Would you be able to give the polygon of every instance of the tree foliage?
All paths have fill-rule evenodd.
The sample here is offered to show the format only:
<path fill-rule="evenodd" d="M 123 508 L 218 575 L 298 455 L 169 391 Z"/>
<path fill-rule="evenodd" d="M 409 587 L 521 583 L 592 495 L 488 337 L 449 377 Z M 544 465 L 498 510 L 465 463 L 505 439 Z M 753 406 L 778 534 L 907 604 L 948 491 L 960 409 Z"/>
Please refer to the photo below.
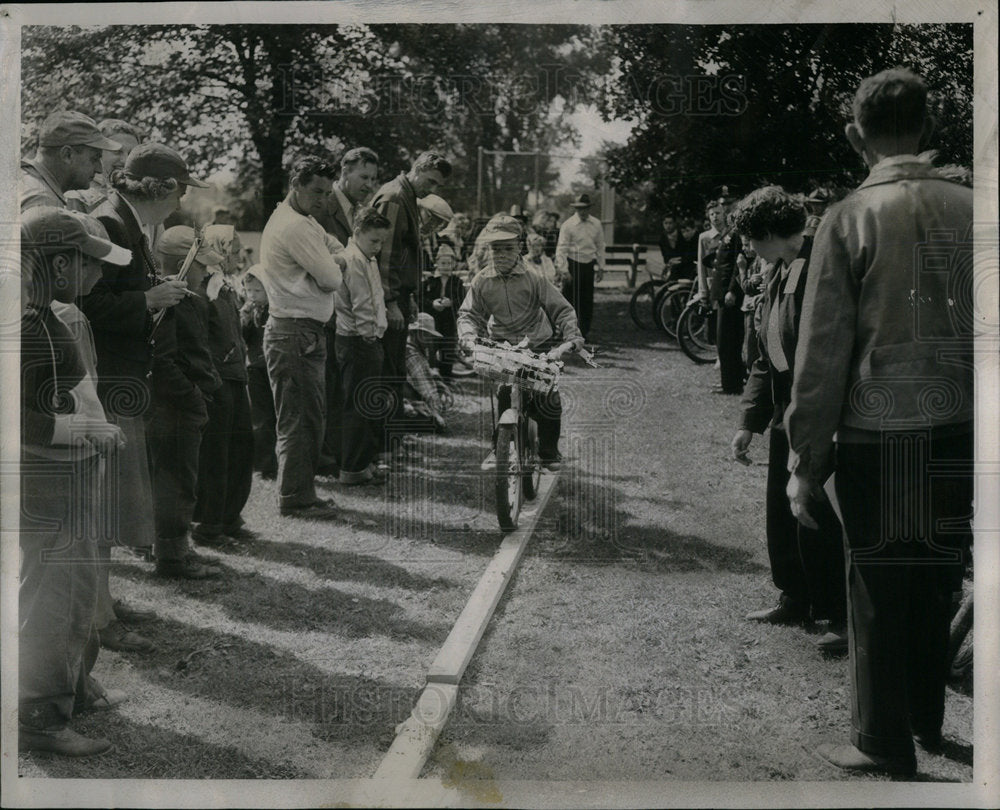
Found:
<path fill-rule="evenodd" d="M 934 91 L 938 131 L 930 145 L 939 147 L 942 162 L 970 165 L 972 148 L 972 33 L 970 25 L 929 25 L 911 26 L 843 24 L 837 25 L 675 26 L 620 26 L 604 29 L 601 45 L 615 64 L 597 94 L 605 118 L 626 118 L 636 122 L 628 143 L 608 150 L 612 179 L 619 187 L 650 186 L 651 209 L 677 208 L 699 213 L 704 202 L 721 184 L 744 193 L 763 183 L 778 183 L 796 192 L 822 185 L 854 186 L 865 170 L 842 134 L 853 94 L 862 78 L 887 67 L 907 65 L 921 73 Z"/>

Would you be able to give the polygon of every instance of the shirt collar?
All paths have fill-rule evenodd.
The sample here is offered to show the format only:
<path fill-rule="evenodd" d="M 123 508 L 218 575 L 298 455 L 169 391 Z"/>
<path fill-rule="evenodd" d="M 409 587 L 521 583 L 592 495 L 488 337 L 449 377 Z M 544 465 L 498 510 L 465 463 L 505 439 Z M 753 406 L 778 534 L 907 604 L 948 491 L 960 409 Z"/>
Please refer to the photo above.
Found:
<path fill-rule="evenodd" d="M 871 174 L 879 170 L 898 166 L 916 163 L 923 164 L 930 166 L 930 162 L 923 157 L 913 154 L 902 154 L 891 156 L 884 158 L 871 168 Z"/>
<path fill-rule="evenodd" d="M 337 183 L 333 184 L 333 190 L 349 222 L 353 227 L 353 215 L 354 205 L 344 193 Z"/>
<path fill-rule="evenodd" d="M 46 184 L 61 201 L 65 204 L 65 198 L 59 184 L 49 170 L 36 158 L 34 159 L 26 159 L 22 162 L 22 166 L 26 164 L 34 169 L 42 181 Z"/>

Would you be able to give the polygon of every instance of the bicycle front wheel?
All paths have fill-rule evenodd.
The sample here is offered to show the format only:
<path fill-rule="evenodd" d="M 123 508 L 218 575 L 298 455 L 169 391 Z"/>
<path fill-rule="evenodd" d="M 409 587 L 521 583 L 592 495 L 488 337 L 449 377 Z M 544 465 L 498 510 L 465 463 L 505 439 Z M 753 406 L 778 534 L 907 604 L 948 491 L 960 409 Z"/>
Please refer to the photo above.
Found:
<path fill-rule="evenodd" d="M 686 288 L 677 288 L 670 291 L 658 298 L 656 318 L 661 329 L 672 339 L 677 339 L 677 322 L 684 309 L 690 290 Z"/>
<path fill-rule="evenodd" d="M 519 457 L 517 435 L 514 425 L 503 424 L 498 427 L 495 451 L 496 465 L 495 491 L 496 495 L 496 512 L 501 530 L 512 531 L 516 529 L 521 506 L 523 478 Z"/>
<path fill-rule="evenodd" d="M 538 440 L 537 426 L 533 419 L 523 418 L 521 429 L 521 447 L 520 451 L 522 478 L 523 500 L 532 501 L 537 495 L 540 483 L 542 469 L 537 450 Z"/>
<path fill-rule="evenodd" d="M 631 298 L 629 306 L 629 315 L 638 328 L 644 330 L 653 329 L 655 325 L 653 314 L 653 305 L 655 294 L 662 285 L 652 280 L 647 280 L 636 289 Z"/>
<path fill-rule="evenodd" d="M 713 363 L 717 358 L 717 350 L 715 342 L 710 338 L 714 335 L 711 322 L 712 312 L 702 305 L 694 305 L 686 308 L 678 320 L 677 327 L 677 339 L 681 349 L 690 359 L 699 364 Z"/>

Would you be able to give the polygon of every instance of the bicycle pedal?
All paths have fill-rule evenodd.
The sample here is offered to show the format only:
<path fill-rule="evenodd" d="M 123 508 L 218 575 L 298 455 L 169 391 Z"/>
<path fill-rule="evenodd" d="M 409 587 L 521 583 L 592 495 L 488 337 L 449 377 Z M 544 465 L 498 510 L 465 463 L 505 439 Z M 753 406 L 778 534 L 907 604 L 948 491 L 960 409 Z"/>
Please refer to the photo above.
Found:
<path fill-rule="evenodd" d="M 481 470 L 486 471 L 494 471 L 496 468 L 496 456 L 494 452 L 491 452 L 484 460 L 481 465 Z"/>

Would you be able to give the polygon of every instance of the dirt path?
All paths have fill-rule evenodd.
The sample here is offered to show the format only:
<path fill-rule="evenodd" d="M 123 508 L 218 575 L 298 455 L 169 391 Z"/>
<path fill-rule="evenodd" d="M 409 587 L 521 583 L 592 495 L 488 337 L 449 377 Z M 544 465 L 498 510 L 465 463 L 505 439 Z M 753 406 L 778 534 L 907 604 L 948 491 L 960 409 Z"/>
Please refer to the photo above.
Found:
<path fill-rule="evenodd" d="M 743 468 L 728 461 L 727 448 L 736 421 L 737 401 L 709 394 L 717 372 L 691 363 L 663 338 L 635 332 L 628 320 L 623 292 L 600 292 L 592 337 L 601 347 L 599 371 L 571 366 L 562 386 L 566 416 L 562 449 L 570 458 L 540 527 L 466 675 L 458 706 L 424 775 L 438 778 L 815 780 L 841 778 L 809 753 L 819 741 L 845 739 L 849 725 L 846 661 L 821 659 L 811 646 L 816 630 L 765 628 L 743 622 L 744 612 L 773 601 L 763 537 L 764 465 Z M 106 686 L 126 689 L 132 698 L 115 712 L 79 718 L 80 731 L 106 735 L 118 745 L 115 754 L 78 762 L 23 755 L 21 774 L 111 778 L 346 778 L 371 776 L 417 697 L 427 668 L 498 544 L 490 483 L 479 472 L 490 415 L 474 379 L 457 384 L 449 437 L 420 437 L 387 488 L 327 489 L 344 509 L 345 521 L 328 525 L 280 520 L 273 484 L 257 480 L 244 518 L 260 538 L 238 553 L 219 554 L 227 577 L 214 583 L 167 583 L 151 578 L 148 565 L 122 555 L 113 577 L 115 592 L 160 614 L 144 631 L 159 645 L 152 655 L 102 653 L 95 672 Z M 972 700 L 950 690 L 945 732 L 953 742 L 946 757 L 920 757 L 921 773 L 933 779 L 971 779 Z M 766 458 L 766 442 L 755 443 L 750 455 L 760 463 Z"/>

